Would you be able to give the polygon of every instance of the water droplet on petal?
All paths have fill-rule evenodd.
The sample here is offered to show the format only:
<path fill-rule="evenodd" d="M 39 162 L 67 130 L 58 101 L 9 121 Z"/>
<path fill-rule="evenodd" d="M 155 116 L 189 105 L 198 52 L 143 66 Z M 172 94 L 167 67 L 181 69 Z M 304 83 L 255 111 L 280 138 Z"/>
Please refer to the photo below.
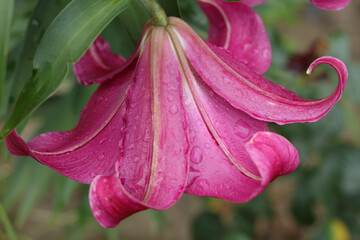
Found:
<path fill-rule="evenodd" d="M 248 123 L 245 122 L 241 119 L 235 123 L 234 130 L 236 135 L 242 138 L 246 138 L 250 135 L 251 127 Z"/>
<path fill-rule="evenodd" d="M 99 143 L 102 144 L 106 141 L 106 138 L 104 138 L 100 140 Z"/>
<path fill-rule="evenodd" d="M 203 158 L 203 152 L 201 148 L 197 147 L 193 147 L 193 148 L 190 153 L 190 158 L 191 162 L 195 164 L 200 164 L 198 163 L 202 162 Z"/>
<path fill-rule="evenodd" d="M 102 102 L 104 99 L 104 97 L 100 96 L 98 98 L 98 102 Z"/>
<path fill-rule="evenodd" d="M 105 155 L 104 154 L 100 154 L 99 156 L 98 154 L 98 160 L 100 160 L 100 161 L 104 159 L 105 157 Z"/>
<path fill-rule="evenodd" d="M 143 139 L 145 142 L 148 142 L 151 138 L 150 128 L 149 130 L 148 128 L 145 132 Z"/>
<path fill-rule="evenodd" d="M 209 184 L 207 180 L 203 179 L 200 179 L 196 181 L 196 185 L 200 188 L 205 189 L 203 190 L 208 189 L 209 189 Z"/>
<path fill-rule="evenodd" d="M 139 162 L 140 158 L 141 157 L 135 156 L 133 159 L 134 162 L 137 163 Z"/>
<path fill-rule="evenodd" d="M 167 99 L 170 103 L 171 102 L 174 100 L 174 96 L 169 94 L 167 97 Z"/>
<path fill-rule="evenodd" d="M 170 107 L 170 113 L 174 114 L 177 113 L 178 109 L 178 106 L 176 105 L 174 105 Z"/>

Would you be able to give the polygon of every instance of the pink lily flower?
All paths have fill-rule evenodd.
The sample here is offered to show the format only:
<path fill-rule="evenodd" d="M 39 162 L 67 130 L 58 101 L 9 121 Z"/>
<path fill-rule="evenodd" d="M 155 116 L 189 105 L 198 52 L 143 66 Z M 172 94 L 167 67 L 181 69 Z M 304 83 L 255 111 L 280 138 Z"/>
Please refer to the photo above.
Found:
<path fill-rule="evenodd" d="M 308 69 L 309 74 L 318 64 L 328 64 L 334 67 L 339 76 L 339 83 L 335 91 L 325 99 L 313 100 L 303 99 L 282 87 L 268 81 L 256 71 L 256 64 L 247 64 L 238 60 L 227 50 L 205 42 L 181 19 L 169 18 L 169 26 L 152 26 L 150 22 L 145 27 L 141 41 L 133 55 L 125 62 L 114 56 L 100 37 L 74 68 L 80 81 L 85 84 L 100 83 L 99 87 L 83 110 L 78 124 L 74 129 L 64 132 L 52 132 L 41 134 L 27 143 L 14 131 L 6 139 L 9 151 L 16 155 L 28 155 L 67 177 L 83 183 L 91 183 L 89 196 L 91 208 L 96 219 L 103 227 L 114 227 L 123 219 L 139 211 L 149 208 L 159 210 L 172 206 L 183 193 L 220 198 L 235 202 L 245 202 L 255 197 L 275 178 L 293 171 L 299 163 L 298 151 L 283 137 L 268 131 L 266 120 L 280 124 L 316 121 L 326 114 L 340 98 L 347 80 L 347 70 L 342 62 L 332 57 L 325 57 L 315 60 Z"/>
<path fill-rule="evenodd" d="M 349 4 L 351 0 L 310 0 L 311 3 L 317 7 L 326 10 L 340 10 L 344 8 Z M 254 6 L 258 5 L 267 1 L 268 0 L 243 0 L 244 1 L 241 1 L 249 6 Z"/>

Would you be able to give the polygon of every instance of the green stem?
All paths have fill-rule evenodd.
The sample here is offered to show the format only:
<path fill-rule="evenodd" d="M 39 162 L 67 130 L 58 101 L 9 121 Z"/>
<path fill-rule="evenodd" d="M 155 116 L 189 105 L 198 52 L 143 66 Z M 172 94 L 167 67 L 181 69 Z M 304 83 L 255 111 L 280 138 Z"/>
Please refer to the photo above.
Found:
<path fill-rule="evenodd" d="M 168 19 L 165 12 L 161 6 L 155 1 L 157 0 L 139 0 L 148 12 L 152 18 L 153 20 L 153 25 L 158 26 L 167 26 L 168 24 Z"/>

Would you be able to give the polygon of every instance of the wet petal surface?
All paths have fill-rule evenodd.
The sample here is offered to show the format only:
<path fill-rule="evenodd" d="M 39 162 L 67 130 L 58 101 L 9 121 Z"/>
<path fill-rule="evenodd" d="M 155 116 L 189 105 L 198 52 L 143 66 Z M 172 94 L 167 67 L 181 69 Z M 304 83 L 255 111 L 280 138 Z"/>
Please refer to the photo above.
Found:
<path fill-rule="evenodd" d="M 115 172 L 114 165 L 122 150 L 119 143 L 122 138 L 124 125 L 122 118 L 126 91 L 133 77 L 134 63 L 131 63 L 129 67 L 111 80 L 101 85 L 91 98 L 82 112 L 78 125 L 72 130 L 61 132 L 52 132 L 44 133 L 34 138 L 27 144 L 19 137 L 15 131 L 6 138 L 6 142 L 9 150 L 12 154 L 19 155 L 28 155 L 34 158 L 41 163 L 70 178 L 80 182 L 90 183 L 93 178 L 100 174 L 110 174 Z"/>
<path fill-rule="evenodd" d="M 224 2 L 220 0 L 199 0 L 200 5 L 209 19 L 210 25 L 208 42 L 217 46 L 222 47 L 228 50 L 238 59 L 246 64 L 255 71 L 261 74 L 267 71 L 271 62 L 271 49 L 270 42 L 261 19 L 257 13 L 245 4 L 241 2 Z"/>
<path fill-rule="evenodd" d="M 316 60 L 310 65 L 308 73 L 316 66 L 320 64 L 329 64 L 337 71 L 339 78 L 338 86 L 332 94 L 326 98 L 315 100 L 303 99 L 292 92 L 279 85 L 274 84 L 258 74 L 252 71 L 245 65 L 235 59 L 232 55 L 220 48 L 213 46 L 209 46 L 195 34 L 191 28 L 182 23 L 180 19 L 174 19 L 173 24 L 176 29 L 176 33 L 180 41 L 186 55 L 190 63 L 201 78 L 207 84 L 218 94 L 227 100 L 230 104 L 255 118 L 260 120 L 274 122 L 280 124 L 285 124 L 299 122 L 313 122 L 318 120 L 325 115 L 340 98 L 345 86 L 347 79 L 347 70 L 344 64 L 340 60 L 330 57 L 323 57 Z"/>
<path fill-rule="evenodd" d="M 134 82 L 128 92 L 126 100 L 127 104 L 127 109 L 125 117 L 126 128 L 123 145 L 124 153 L 115 166 L 116 174 L 111 177 L 99 177 L 92 183 L 90 193 L 90 203 L 95 216 L 103 227 L 113 227 L 124 218 L 140 210 L 148 208 L 157 209 L 163 209 L 173 205 L 182 194 L 186 186 L 188 170 L 188 144 L 185 130 L 186 126 L 184 110 L 181 101 L 181 76 L 175 52 L 168 36 L 162 27 L 158 28 L 154 27 L 151 37 L 145 45 L 136 69 Z"/>
<path fill-rule="evenodd" d="M 117 70 L 125 63 L 125 59 L 122 56 L 112 53 L 109 44 L 103 40 L 101 36 L 98 36 L 97 38 L 80 60 L 74 65 L 74 71 L 77 76 L 78 80 L 80 84 L 89 85 L 94 83 L 99 84 L 108 79 L 114 76 L 118 72 Z"/>

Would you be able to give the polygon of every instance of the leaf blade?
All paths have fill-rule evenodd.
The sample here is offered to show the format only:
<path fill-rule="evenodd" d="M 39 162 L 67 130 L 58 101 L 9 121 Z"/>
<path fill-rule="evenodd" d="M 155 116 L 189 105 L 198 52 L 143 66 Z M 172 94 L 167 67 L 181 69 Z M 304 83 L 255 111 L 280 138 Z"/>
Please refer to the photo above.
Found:
<path fill-rule="evenodd" d="M 11 24 L 13 16 L 14 6 L 14 0 L 4 0 L 0 2 L 0 29 L 2 29 L 2 31 L 0 31 L 0 112 L 3 112 L 5 99 L 4 98 L 5 87 L 5 83 L 7 64 L 7 56 L 10 36 L 11 28 Z"/>
<path fill-rule="evenodd" d="M 74 0 L 56 17 L 45 33 L 40 43 L 34 59 L 34 66 L 35 70 L 32 77 L 27 81 L 21 91 L 11 115 L 4 125 L 0 133 L 0 138 L 2 139 L 15 129 L 18 124 L 33 112 L 47 99 L 53 94 L 67 74 L 69 69 L 69 64 L 79 59 L 88 47 L 106 26 L 114 18 L 130 4 L 131 0 Z"/>

